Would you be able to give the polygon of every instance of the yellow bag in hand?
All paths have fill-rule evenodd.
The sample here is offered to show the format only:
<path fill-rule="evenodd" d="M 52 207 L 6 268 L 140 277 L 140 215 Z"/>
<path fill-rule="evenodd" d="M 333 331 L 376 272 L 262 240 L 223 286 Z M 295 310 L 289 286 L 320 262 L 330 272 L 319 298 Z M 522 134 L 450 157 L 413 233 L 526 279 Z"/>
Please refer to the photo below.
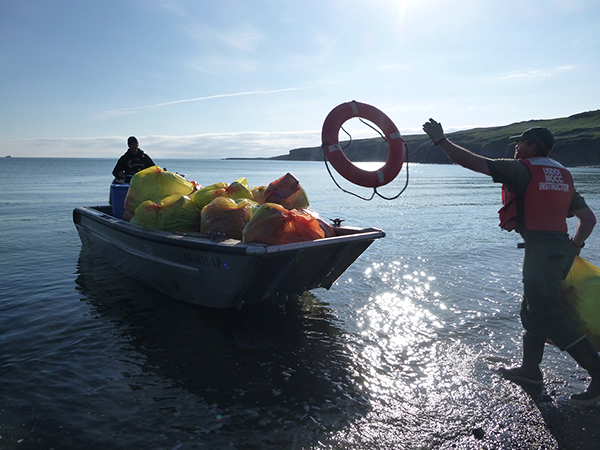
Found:
<path fill-rule="evenodd" d="M 567 277 L 562 283 L 563 294 L 562 295 L 562 305 L 566 313 L 575 323 L 579 331 L 586 334 L 598 350 L 600 350 L 600 269 L 579 256 L 576 256 L 572 267 Z"/>

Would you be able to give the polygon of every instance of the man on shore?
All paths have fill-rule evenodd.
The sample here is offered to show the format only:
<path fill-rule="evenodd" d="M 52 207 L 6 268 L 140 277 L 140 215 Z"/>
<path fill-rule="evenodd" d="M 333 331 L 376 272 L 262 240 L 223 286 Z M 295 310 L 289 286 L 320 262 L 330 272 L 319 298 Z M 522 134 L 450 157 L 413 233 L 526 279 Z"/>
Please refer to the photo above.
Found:
<path fill-rule="evenodd" d="M 499 370 L 502 375 L 509 379 L 539 385 L 543 385 L 543 376 L 539 368 L 547 338 L 551 339 L 561 350 L 566 351 L 591 375 L 591 382 L 586 391 L 571 396 L 571 401 L 576 404 L 589 405 L 600 401 L 600 356 L 588 338 L 579 332 L 575 327 L 561 312 L 561 282 L 568 274 L 575 256 L 579 254 L 596 223 L 596 218 L 579 193 L 575 190 L 570 172 L 560 164 L 547 157 L 554 144 L 554 137 L 548 129 L 541 127 L 530 128 L 518 136 L 511 137 L 516 143 L 514 159 L 491 159 L 473 153 L 455 144 L 446 138 L 440 123 L 431 119 L 423 125 L 423 129 L 437 146 L 441 148 L 452 161 L 466 168 L 492 177 L 495 182 L 502 183 L 502 195 L 503 207 L 500 211 L 500 226 L 509 231 L 516 230 L 525 240 L 525 254 L 523 266 L 523 280 L 524 288 L 520 315 L 525 332 L 523 336 L 523 361 L 520 367 Z M 572 216 L 578 217 L 578 224 L 573 237 L 569 240 L 566 219 Z"/>

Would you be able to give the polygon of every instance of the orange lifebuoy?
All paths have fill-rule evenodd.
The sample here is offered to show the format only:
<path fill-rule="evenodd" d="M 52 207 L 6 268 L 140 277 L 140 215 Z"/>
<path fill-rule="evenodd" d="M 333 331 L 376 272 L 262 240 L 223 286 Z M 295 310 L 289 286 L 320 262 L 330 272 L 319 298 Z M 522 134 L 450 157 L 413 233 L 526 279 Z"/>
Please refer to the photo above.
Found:
<path fill-rule="evenodd" d="M 331 111 L 326 118 L 322 130 L 322 147 L 327 158 L 339 174 L 349 181 L 359 186 L 375 188 L 389 183 L 397 176 L 401 169 L 405 158 L 405 144 L 398 129 L 388 116 L 373 106 L 353 101 L 346 103 L 340 104 Z M 369 171 L 358 168 L 345 155 L 339 143 L 339 131 L 345 122 L 354 117 L 364 118 L 372 122 L 379 127 L 384 134 L 388 144 L 388 156 L 384 165 L 376 171 Z"/>

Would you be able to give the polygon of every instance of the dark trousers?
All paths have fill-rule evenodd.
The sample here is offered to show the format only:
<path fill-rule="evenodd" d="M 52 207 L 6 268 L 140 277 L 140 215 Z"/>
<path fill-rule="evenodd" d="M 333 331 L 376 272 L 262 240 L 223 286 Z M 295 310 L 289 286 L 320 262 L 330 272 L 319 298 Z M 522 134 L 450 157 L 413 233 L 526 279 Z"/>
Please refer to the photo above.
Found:
<path fill-rule="evenodd" d="M 561 310 L 561 281 L 566 278 L 571 267 L 576 253 L 575 247 L 566 235 L 547 236 L 526 239 L 525 257 L 523 264 L 523 279 L 524 289 L 520 315 L 523 326 L 529 333 L 540 338 L 549 338 L 563 351 L 583 336 Z"/>

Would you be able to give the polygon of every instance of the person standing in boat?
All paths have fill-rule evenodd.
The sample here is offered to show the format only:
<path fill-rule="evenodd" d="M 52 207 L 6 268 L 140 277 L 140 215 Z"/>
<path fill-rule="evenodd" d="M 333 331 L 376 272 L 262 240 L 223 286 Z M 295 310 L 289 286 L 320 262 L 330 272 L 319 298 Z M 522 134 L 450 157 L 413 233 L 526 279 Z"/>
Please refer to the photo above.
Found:
<path fill-rule="evenodd" d="M 534 127 L 510 139 L 516 142 L 514 159 L 490 159 L 474 153 L 455 144 L 445 137 L 441 124 L 431 119 L 423 125 L 423 129 L 436 145 L 440 147 L 452 161 L 466 168 L 492 177 L 494 181 L 503 184 L 502 191 L 503 208 L 499 211 L 501 227 L 509 231 L 516 230 L 525 240 L 525 253 L 523 265 L 523 292 L 520 316 L 525 331 L 523 337 L 523 358 L 521 366 L 513 368 L 502 368 L 498 370 L 507 379 L 539 385 L 543 385 L 543 376 L 539 367 L 542 360 L 546 339 L 550 339 L 563 351 L 567 351 L 591 376 L 591 382 L 585 392 L 571 395 L 571 402 L 582 405 L 594 404 L 600 401 L 600 356 L 587 336 L 579 332 L 567 317 L 561 313 L 561 281 L 566 278 L 575 256 L 579 254 L 597 221 L 594 214 L 574 187 L 570 172 L 559 163 L 547 157 L 554 144 L 554 137 L 548 129 L 543 127 Z M 574 235 L 569 240 L 566 219 L 574 215 L 579 220 Z"/>
<path fill-rule="evenodd" d="M 143 150 L 139 148 L 139 144 L 137 138 L 133 136 L 130 136 L 127 141 L 128 147 L 127 151 L 118 161 L 112 173 L 115 178 L 115 182 L 128 183 L 136 173 L 144 169 L 155 165 L 150 156 L 143 152 Z"/>

